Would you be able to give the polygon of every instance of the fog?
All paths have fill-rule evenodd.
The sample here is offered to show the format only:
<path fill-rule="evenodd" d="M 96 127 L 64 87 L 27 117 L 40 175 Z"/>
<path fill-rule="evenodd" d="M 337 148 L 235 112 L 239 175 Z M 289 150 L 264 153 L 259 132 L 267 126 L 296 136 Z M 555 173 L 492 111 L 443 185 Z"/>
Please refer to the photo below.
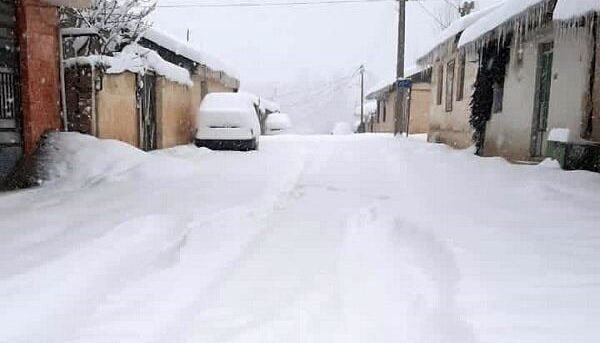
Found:
<path fill-rule="evenodd" d="M 265 7 L 198 7 L 158 8 L 152 19 L 156 26 L 185 41 L 188 29 L 191 31 L 190 42 L 198 48 L 224 61 L 241 81 L 242 89 L 279 102 L 282 106 L 282 110 L 289 113 L 293 119 L 297 130 L 304 133 L 325 133 L 338 121 L 354 122 L 353 111 L 360 102 L 360 84 L 357 69 L 364 64 L 366 69 L 365 82 L 367 89 L 379 81 L 393 79 L 395 72 L 398 11 L 396 1 L 384 2 Z M 432 46 L 441 27 L 436 18 L 445 16 L 449 5 L 445 1 L 427 0 L 419 2 L 407 2 L 406 67 L 412 69 L 418 56 Z M 159 5 L 169 5 L 186 3 L 169 0 L 159 0 Z M 246 3 L 250 1 L 227 0 L 217 4 Z M 208 1 L 187 1 L 188 4 L 209 3 Z M 480 7 L 494 0 L 481 1 Z"/>

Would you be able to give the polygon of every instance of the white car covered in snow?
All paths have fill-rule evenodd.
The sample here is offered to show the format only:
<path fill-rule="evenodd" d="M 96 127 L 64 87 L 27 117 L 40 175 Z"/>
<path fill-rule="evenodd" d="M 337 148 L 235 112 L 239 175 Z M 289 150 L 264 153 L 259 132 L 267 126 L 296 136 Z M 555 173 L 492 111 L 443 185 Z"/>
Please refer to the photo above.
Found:
<path fill-rule="evenodd" d="M 258 105 L 255 97 L 248 94 L 238 93 L 210 93 L 203 100 L 198 111 L 197 118 L 197 131 L 195 137 L 195 144 L 199 147 L 205 147 L 215 150 L 257 150 L 258 148 L 261 130 L 258 117 Z"/>
<path fill-rule="evenodd" d="M 266 120 L 266 128 L 265 133 L 268 135 L 277 135 L 282 134 L 289 133 L 292 127 L 292 123 L 288 114 L 284 113 L 278 113 L 273 113 L 268 116 Z"/>

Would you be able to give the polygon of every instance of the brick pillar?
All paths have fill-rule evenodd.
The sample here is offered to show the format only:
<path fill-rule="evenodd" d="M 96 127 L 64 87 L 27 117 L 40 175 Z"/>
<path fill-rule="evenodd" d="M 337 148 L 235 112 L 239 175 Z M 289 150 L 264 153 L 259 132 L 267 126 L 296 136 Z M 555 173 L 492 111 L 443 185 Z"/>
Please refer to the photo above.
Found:
<path fill-rule="evenodd" d="M 17 0 L 17 28 L 20 52 L 20 61 L 21 67 L 20 71 L 22 99 L 22 123 L 24 152 L 28 154 L 35 150 L 40 136 L 47 130 L 57 129 L 61 128 L 60 113 L 60 94 L 58 35 L 58 13 L 57 8 L 46 4 L 42 4 L 39 0 Z"/>

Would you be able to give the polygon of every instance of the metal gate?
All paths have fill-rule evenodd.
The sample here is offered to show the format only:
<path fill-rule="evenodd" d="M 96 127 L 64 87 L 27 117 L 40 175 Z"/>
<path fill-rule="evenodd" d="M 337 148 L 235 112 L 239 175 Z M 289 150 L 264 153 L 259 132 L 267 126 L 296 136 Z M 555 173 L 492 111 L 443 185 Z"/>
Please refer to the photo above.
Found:
<path fill-rule="evenodd" d="M 139 114 L 140 136 L 140 149 L 147 151 L 155 150 L 157 147 L 157 129 L 156 106 L 156 76 L 152 73 L 147 73 L 142 76 L 138 76 L 138 100 Z"/>
<path fill-rule="evenodd" d="M 13 168 L 22 156 L 22 143 L 20 125 L 20 115 L 19 76 L 18 71 L 19 61 L 17 51 L 16 32 L 16 25 L 15 0 L 0 0 L 0 181 L 2 181 Z"/>

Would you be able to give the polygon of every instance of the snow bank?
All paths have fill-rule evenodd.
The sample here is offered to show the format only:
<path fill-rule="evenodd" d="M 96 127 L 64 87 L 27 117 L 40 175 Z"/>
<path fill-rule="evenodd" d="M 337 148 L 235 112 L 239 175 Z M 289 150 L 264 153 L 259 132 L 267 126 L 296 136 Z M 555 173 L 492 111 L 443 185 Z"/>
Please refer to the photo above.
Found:
<path fill-rule="evenodd" d="M 292 123 L 290 118 L 288 114 L 284 113 L 272 113 L 267 117 L 266 124 L 268 131 L 274 131 L 274 130 L 278 131 L 290 129 L 292 127 Z"/>
<path fill-rule="evenodd" d="M 97 55 L 71 58 L 65 61 L 65 66 L 70 67 L 76 65 L 87 65 L 100 66 L 104 67 L 107 74 L 118 74 L 127 71 L 139 74 L 144 74 L 149 71 L 153 71 L 171 81 L 176 82 L 190 87 L 194 85 L 191 79 L 190 74 L 187 70 L 172 63 L 166 61 L 154 51 L 140 46 L 136 44 L 132 44 L 124 48 L 122 52 L 118 53 L 114 56 L 101 56 Z"/>
<path fill-rule="evenodd" d="M 348 123 L 344 122 L 339 122 L 334 125 L 334 127 L 331 132 L 332 135 L 349 135 L 353 134 L 352 126 Z"/>
<path fill-rule="evenodd" d="M 207 66 L 213 70 L 226 72 L 229 76 L 236 77 L 236 73 L 228 66 L 223 62 L 207 53 L 198 49 L 190 44 L 182 41 L 163 31 L 157 28 L 153 27 L 144 32 L 144 38 L 157 44 L 177 54 L 195 62 Z"/>
<path fill-rule="evenodd" d="M 556 20 L 565 21 L 584 16 L 589 14 L 593 12 L 600 12 L 600 0 L 559 0 L 556 6 L 554 14 L 554 19 Z"/>
<path fill-rule="evenodd" d="M 44 182 L 48 184 L 67 184 L 73 187 L 91 187 L 110 182 L 118 182 L 132 180 L 142 181 L 160 178 L 179 177 L 187 175 L 196 170 L 196 166 L 188 162 L 167 157 L 151 155 L 123 142 L 112 140 L 103 140 L 87 135 L 76 133 L 55 133 L 50 135 L 44 143 L 42 150 L 44 169 Z M 162 169 L 161 173 L 155 172 Z"/>
<path fill-rule="evenodd" d="M 501 36 L 507 31 L 513 29 L 515 21 L 524 16 L 527 23 L 532 23 L 542 21 L 542 15 L 538 12 L 534 10 L 534 6 L 544 6 L 547 0 L 506 0 L 481 18 L 477 20 L 468 27 L 464 31 L 459 42 L 459 47 L 463 47 L 489 34 L 495 33 Z"/>

